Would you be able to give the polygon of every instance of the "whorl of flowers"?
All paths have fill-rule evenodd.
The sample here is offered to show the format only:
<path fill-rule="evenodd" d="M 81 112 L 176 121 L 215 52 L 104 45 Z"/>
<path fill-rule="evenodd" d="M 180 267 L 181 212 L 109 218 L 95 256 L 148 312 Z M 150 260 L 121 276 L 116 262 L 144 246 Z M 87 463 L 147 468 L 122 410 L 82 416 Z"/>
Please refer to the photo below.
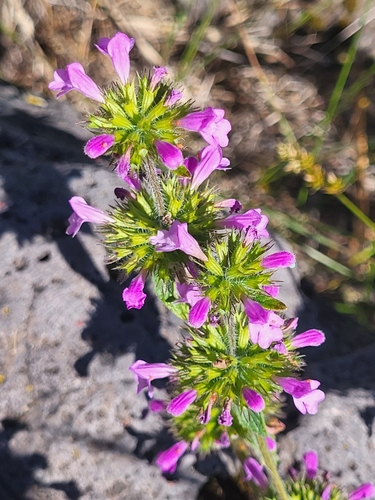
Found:
<path fill-rule="evenodd" d="M 75 196 L 69 201 L 73 210 L 67 233 L 75 237 L 84 221 L 98 226 L 108 253 L 108 259 L 128 275 L 136 274 L 122 293 L 127 308 L 142 308 L 146 299 L 145 282 L 151 276 L 158 296 L 166 305 L 186 322 L 186 337 L 174 348 L 170 363 L 151 363 L 137 359 L 130 368 L 137 380 L 137 392 L 147 389 L 151 410 L 167 414 L 176 442 L 171 448 L 160 453 L 156 461 L 163 472 L 174 473 L 179 458 L 189 449 L 207 452 L 216 447 L 226 447 L 242 440 L 256 451 L 258 438 L 269 439 L 268 426 L 279 412 L 284 392 L 290 395 L 301 413 L 315 414 L 324 396 L 317 380 L 299 380 L 298 375 L 302 362 L 298 349 L 308 346 L 317 346 L 324 342 L 324 333 L 312 329 L 296 336 L 297 320 L 288 319 L 284 314 L 286 307 L 278 298 L 279 284 L 272 276 L 277 269 L 296 265 L 294 254 L 284 251 L 274 253 L 267 229 L 268 219 L 258 208 L 243 211 L 240 202 L 234 199 L 223 199 L 206 181 L 215 170 L 228 168 L 229 162 L 223 155 L 222 148 L 228 145 L 228 134 L 231 127 L 222 110 L 210 107 L 203 110 L 193 109 L 191 102 L 184 102 L 182 92 L 165 80 L 167 68 L 156 67 L 153 71 L 130 79 L 130 53 L 135 41 L 122 32 L 113 37 L 100 39 L 96 47 L 111 60 L 120 80 L 101 89 L 93 82 L 78 62 L 56 71 L 49 88 L 59 92 L 58 97 L 75 89 L 97 103 L 97 111 L 87 116 L 87 128 L 96 135 L 85 144 L 85 153 L 92 158 L 107 155 L 122 185 L 115 189 L 115 201 L 107 211 L 92 207 L 81 197 Z M 154 400 L 152 380 L 169 378 L 171 395 L 168 401 Z M 185 154 L 184 145 L 190 133 L 199 134 L 206 144 L 196 155 Z M 264 488 L 266 476 L 258 475 L 258 482 Z M 249 471 L 255 465 L 251 458 L 247 463 Z M 309 495 L 292 498 L 313 498 Z"/>

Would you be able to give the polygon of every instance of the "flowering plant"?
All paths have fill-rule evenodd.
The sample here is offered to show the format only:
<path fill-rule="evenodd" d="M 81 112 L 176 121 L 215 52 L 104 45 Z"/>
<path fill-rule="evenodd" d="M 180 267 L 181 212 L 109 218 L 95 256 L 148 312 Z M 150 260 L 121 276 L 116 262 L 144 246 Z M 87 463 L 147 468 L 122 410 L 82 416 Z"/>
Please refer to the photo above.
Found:
<path fill-rule="evenodd" d="M 208 452 L 218 447 L 231 447 L 243 457 L 246 476 L 259 486 L 261 497 L 276 490 L 278 498 L 321 498 L 326 500 L 340 498 L 333 489 L 308 488 L 313 479 L 310 473 L 292 486 L 285 486 L 278 474 L 273 452 L 275 441 L 268 435 L 272 420 L 280 414 L 283 392 L 290 394 L 299 412 L 315 414 L 324 396 L 317 380 L 301 380 L 298 376 L 303 364 L 299 349 L 308 346 L 317 346 L 324 342 L 324 334 L 314 328 L 296 336 L 297 319 L 288 319 L 284 313 L 286 306 L 278 299 L 279 285 L 272 276 L 277 269 L 296 265 L 294 254 L 284 251 L 274 253 L 267 229 L 268 219 L 259 208 L 243 211 L 239 200 L 224 199 L 206 182 L 213 171 L 228 168 L 229 162 L 223 155 L 231 125 L 220 108 L 195 109 L 192 102 L 184 102 L 182 92 L 174 86 L 165 82 L 166 68 L 156 66 L 151 74 L 138 75 L 134 81 L 130 79 L 130 53 L 135 41 L 122 32 L 111 38 L 100 38 L 96 47 L 111 60 L 120 80 L 101 90 L 85 72 L 80 63 L 72 63 L 62 70 L 57 70 L 49 87 L 60 96 L 75 89 L 98 103 L 97 111 L 88 115 L 86 125 L 95 135 L 85 145 L 85 153 L 92 158 L 107 155 L 122 184 L 115 191 L 115 204 L 105 212 L 87 204 L 83 198 L 75 196 L 69 201 L 73 210 L 67 233 L 75 236 L 84 222 L 91 222 L 97 225 L 108 253 L 108 260 L 127 275 L 136 274 L 122 295 L 127 308 L 142 308 L 146 299 L 145 282 L 148 277 L 152 279 L 157 294 L 166 306 L 185 321 L 186 336 L 174 349 L 169 363 L 151 363 L 137 359 L 130 368 L 138 384 L 137 393 L 147 388 L 151 410 L 166 412 L 177 443 L 158 455 L 156 462 L 164 473 L 174 473 L 179 458 L 188 450 Z M 170 382 L 170 401 L 154 400 L 152 380 L 168 378 Z M 206 144 L 197 155 L 186 155 L 185 144 L 190 133 L 199 134 Z M 272 486 L 268 482 L 266 475 L 255 456 L 265 464 Z M 349 499 L 364 498 L 354 492 Z"/>

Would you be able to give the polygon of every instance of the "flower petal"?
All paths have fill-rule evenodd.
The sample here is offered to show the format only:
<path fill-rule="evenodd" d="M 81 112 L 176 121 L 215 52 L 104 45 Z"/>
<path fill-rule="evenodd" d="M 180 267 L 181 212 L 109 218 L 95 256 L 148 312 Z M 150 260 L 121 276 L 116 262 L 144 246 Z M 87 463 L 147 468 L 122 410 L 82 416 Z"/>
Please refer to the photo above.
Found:
<path fill-rule="evenodd" d="M 110 134 L 101 134 L 101 135 L 94 137 L 87 142 L 84 148 L 85 154 L 92 158 L 97 158 L 105 153 L 111 148 L 114 143 L 115 139 L 114 135 Z"/>

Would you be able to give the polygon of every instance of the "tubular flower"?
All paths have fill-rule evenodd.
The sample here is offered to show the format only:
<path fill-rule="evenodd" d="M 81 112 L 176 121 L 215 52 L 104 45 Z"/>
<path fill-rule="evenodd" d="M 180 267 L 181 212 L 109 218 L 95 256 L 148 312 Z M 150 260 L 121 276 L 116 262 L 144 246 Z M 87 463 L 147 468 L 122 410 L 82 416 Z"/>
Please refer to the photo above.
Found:
<path fill-rule="evenodd" d="M 263 489 L 268 489 L 268 480 L 260 464 L 254 458 L 250 457 L 245 460 L 243 465 L 246 475 L 246 480 L 250 481 L 250 480 L 254 482 L 257 486 Z"/>
<path fill-rule="evenodd" d="M 113 66 L 119 77 L 122 84 L 126 84 L 129 78 L 130 66 L 130 61 L 129 54 L 134 45 L 135 41 L 133 38 L 129 38 L 126 34 L 119 32 L 111 38 L 104 37 L 99 40 L 96 46 L 99 51 L 107 55 L 111 58 Z"/>
<path fill-rule="evenodd" d="M 79 91 L 87 97 L 101 103 L 106 102 L 99 88 L 86 74 L 82 65 L 76 61 L 66 66 L 66 69 L 59 69 L 54 72 L 54 80 L 48 86 L 50 90 L 58 91 L 57 98 L 73 90 Z"/>
<path fill-rule="evenodd" d="M 157 235 L 150 238 L 150 243 L 155 246 L 157 252 L 171 252 L 176 250 L 180 250 L 187 254 L 203 261 L 208 260 L 200 248 L 198 243 L 188 232 L 186 223 L 182 223 L 178 221 L 174 221 L 169 230 L 158 230 Z"/>
<path fill-rule="evenodd" d="M 183 156 L 179 148 L 167 142 L 161 141 L 155 141 L 155 146 L 158 153 L 164 165 L 165 165 L 172 170 L 176 169 L 183 164 Z"/>
<path fill-rule="evenodd" d="M 159 466 L 163 473 L 168 473 L 173 474 L 176 469 L 178 461 L 188 448 L 188 443 L 184 441 L 180 441 L 168 449 L 160 453 L 157 458 L 156 463 Z"/>
<path fill-rule="evenodd" d="M 189 324 L 196 328 L 200 327 L 205 323 L 207 319 L 211 304 L 210 298 L 204 297 L 197 301 L 192 307 L 189 313 Z"/>
<path fill-rule="evenodd" d="M 295 257 L 291 252 L 282 251 L 267 256 L 263 258 L 262 264 L 264 268 L 270 269 L 274 269 L 288 267 L 295 267 Z"/>
<path fill-rule="evenodd" d="M 325 396 L 324 392 L 318 389 L 320 382 L 313 380 L 300 381 L 296 379 L 287 377 L 288 378 L 278 378 L 278 382 L 285 392 L 291 395 L 297 409 L 303 414 L 310 413 L 308 414 L 313 414 L 317 413 L 319 403 L 324 400 Z"/>
<path fill-rule="evenodd" d="M 259 394 L 255 391 L 249 388 L 245 387 L 242 391 L 245 400 L 250 409 L 257 413 L 258 413 L 264 410 L 265 406 L 265 404 L 264 400 L 260 394 Z"/>
<path fill-rule="evenodd" d="M 91 139 L 87 142 L 84 148 L 84 152 L 91 158 L 96 158 L 106 153 L 113 145 L 115 141 L 115 136 L 111 134 L 102 134 Z"/>
<path fill-rule="evenodd" d="M 314 451 L 309 451 L 303 455 L 303 459 L 305 463 L 306 472 L 306 476 L 308 480 L 312 480 L 316 477 L 318 469 L 318 456 L 316 452 Z"/>
<path fill-rule="evenodd" d="M 191 389 L 186 391 L 185 391 L 172 399 L 167 408 L 167 411 L 174 416 L 180 415 L 194 402 L 197 396 L 197 392 Z"/>
<path fill-rule="evenodd" d="M 84 222 L 90 222 L 98 224 L 107 224 L 113 222 L 112 218 L 99 209 L 98 209 L 87 204 L 87 203 L 83 198 L 78 196 L 73 196 L 69 201 L 70 204 L 74 212 L 69 219 L 69 226 L 66 231 L 66 234 L 76 236 L 81 227 Z"/>
<path fill-rule="evenodd" d="M 227 136 L 231 129 L 230 122 L 224 118 L 224 110 L 209 107 L 202 111 L 194 112 L 187 115 L 178 121 L 179 125 L 187 130 L 198 132 L 210 145 L 218 145 L 221 147 L 227 146 L 229 141 Z"/>
<path fill-rule="evenodd" d="M 213 171 L 218 168 L 221 162 L 222 158 L 222 154 L 221 149 L 216 146 L 212 146 L 210 145 L 202 150 L 200 160 L 193 170 L 192 175 L 191 188 L 195 189 L 206 180 Z"/>
<path fill-rule="evenodd" d="M 135 278 L 131 282 L 130 286 L 124 289 L 122 296 L 123 301 L 125 302 L 128 309 L 134 308 L 136 309 L 140 309 L 143 307 L 145 300 L 147 296 L 143 291 L 147 274 L 147 272 L 143 271 Z"/>
<path fill-rule="evenodd" d="M 169 377 L 177 373 L 177 369 L 167 364 L 163 363 L 148 363 L 142 360 L 136 360 L 129 368 L 135 376 L 136 380 L 138 384 L 137 395 L 143 388 L 148 387 L 148 394 L 151 399 L 153 396 L 153 388 L 150 382 L 155 379 L 160 379 L 164 378 Z"/>

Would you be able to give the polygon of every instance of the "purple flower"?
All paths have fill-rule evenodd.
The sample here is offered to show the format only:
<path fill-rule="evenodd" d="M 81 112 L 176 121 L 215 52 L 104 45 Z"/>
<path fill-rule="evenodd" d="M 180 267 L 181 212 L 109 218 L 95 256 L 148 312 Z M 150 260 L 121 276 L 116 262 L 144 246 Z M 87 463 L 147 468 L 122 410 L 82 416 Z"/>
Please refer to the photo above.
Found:
<path fill-rule="evenodd" d="M 152 90 L 154 90 L 156 86 L 167 73 L 168 75 L 168 71 L 166 67 L 162 67 L 157 66 L 153 67 L 154 72 L 152 77 L 151 78 L 150 86 Z"/>
<path fill-rule="evenodd" d="M 212 395 L 207 406 L 205 410 L 199 417 L 199 419 L 200 423 L 205 424 L 207 424 L 209 421 L 210 420 L 212 407 L 216 399 L 216 395 Z"/>
<path fill-rule="evenodd" d="M 179 148 L 167 142 L 156 140 L 155 145 L 156 149 L 164 165 L 166 165 L 169 169 L 174 170 L 183 164 L 183 156 Z"/>
<path fill-rule="evenodd" d="M 230 122 L 224 118 L 224 110 L 209 107 L 202 111 L 194 112 L 187 115 L 178 121 L 178 125 L 187 130 L 198 132 L 210 145 L 217 145 L 224 147 L 228 145 L 228 139 L 227 135 L 231 129 Z"/>
<path fill-rule="evenodd" d="M 140 309 L 143 307 L 145 300 L 147 296 L 144 291 L 145 280 L 147 276 L 147 271 L 143 271 L 131 281 L 130 286 L 124 289 L 122 294 L 122 298 L 126 305 L 128 309 L 134 308 L 136 309 Z"/>
<path fill-rule="evenodd" d="M 233 418 L 230 412 L 231 406 L 231 401 L 229 400 L 225 402 L 223 409 L 218 419 L 219 426 L 220 425 L 227 426 L 231 426 L 233 422 Z"/>
<path fill-rule="evenodd" d="M 305 463 L 306 472 L 306 476 L 308 480 L 312 480 L 316 477 L 318 469 L 318 456 L 316 452 L 314 451 L 308 451 L 310 452 L 306 452 L 303 456 L 303 459 Z"/>
<path fill-rule="evenodd" d="M 324 489 L 321 496 L 321 500 L 330 500 L 332 485 L 327 485 Z"/>
<path fill-rule="evenodd" d="M 257 413 L 261 412 L 265 407 L 265 403 L 262 396 L 260 394 L 253 390 L 249 388 L 246 387 L 242 389 L 242 393 L 246 402 L 250 409 Z"/>
<path fill-rule="evenodd" d="M 275 440 L 275 439 L 272 438 L 267 436 L 265 439 L 266 441 L 267 446 L 270 451 L 275 451 L 277 448 L 277 444 Z"/>
<path fill-rule="evenodd" d="M 325 395 L 323 391 L 319 390 L 320 382 L 315 380 L 310 379 L 305 381 L 300 381 L 290 377 L 281 378 L 281 377 L 277 379 L 277 381 L 286 393 L 290 394 L 293 398 L 294 403 L 297 409 L 303 414 L 309 413 L 310 414 L 316 414 L 318 410 L 318 404 L 325 399 Z"/>
<path fill-rule="evenodd" d="M 133 47 L 135 42 L 134 39 L 128 37 L 126 34 L 119 32 L 111 38 L 104 37 L 100 39 L 96 45 L 100 52 L 110 56 L 114 68 L 123 84 L 125 84 L 129 78 L 130 66 L 130 61 L 129 54 Z"/>
<path fill-rule="evenodd" d="M 77 61 L 66 66 L 66 69 L 59 69 L 54 72 L 54 79 L 48 86 L 49 90 L 58 91 L 57 98 L 73 90 L 77 90 L 89 98 L 104 104 L 105 100 L 99 88 L 88 75 L 87 76 L 82 65 Z"/>
<path fill-rule="evenodd" d="M 191 162 L 188 169 L 192 174 L 192 179 L 191 184 L 192 190 L 196 188 L 204 182 L 214 170 L 218 168 L 222 159 L 222 154 L 221 149 L 216 146 L 209 145 L 201 151 L 200 161 L 196 165 L 192 172 L 193 163 Z"/>
<path fill-rule="evenodd" d="M 74 237 L 77 234 L 81 227 L 84 222 L 90 222 L 98 224 L 104 224 L 112 222 L 113 220 L 110 216 L 106 215 L 102 210 L 98 209 L 87 204 L 87 203 L 83 198 L 78 196 L 73 196 L 69 201 L 70 204 L 74 212 L 69 219 L 69 225 L 65 233 Z"/>
<path fill-rule="evenodd" d="M 159 230 L 156 235 L 149 239 L 150 243 L 155 246 L 157 252 L 171 252 L 176 250 L 180 250 L 187 254 L 206 262 L 208 259 L 202 251 L 198 243 L 188 232 L 187 227 L 187 223 L 182 223 L 176 220 L 172 224 L 169 230 Z"/>
<path fill-rule="evenodd" d="M 265 310 L 260 304 L 247 298 L 243 300 L 245 312 L 249 319 L 249 328 L 250 338 L 253 343 L 258 345 L 263 349 L 269 348 L 272 343 L 281 341 L 283 338 L 283 333 L 280 326 L 283 326 L 284 320 L 274 312 Z"/>
<path fill-rule="evenodd" d="M 167 411 L 174 416 L 178 416 L 185 412 L 185 411 L 195 400 L 197 396 L 197 391 L 191 389 L 186 391 L 185 391 L 176 397 L 172 399 L 167 408 Z"/>
<path fill-rule="evenodd" d="M 172 474 L 176 469 L 177 463 L 180 458 L 185 452 L 188 446 L 188 443 L 184 441 L 180 441 L 168 449 L 158 454 L 157 458 L 156 463 L 159 466 L 163 473 L 168 473 Z"/>
<path fill-rule="evenodd" d="M 199 446 L 200 444 L 200 440 L 201 434 L 199 433 L 197 433 L 194 438 L 192 442 L 191 443 L 191 451 L 195 451 Z"/>
<path fill-rule="evenodd" d="M 256 210 L 252 209 L 242 214 L 237 214 L 228 216 L 228 217 L 217 222 L 217 224 L 221 227 L 229 228 L 233 228 L 241 230 L 246 230 L 250 227 L 256 228 L 256 226 L 262 221 L 260 213 Z"/>
<path fill-rule="evenodd" d="M 152 412 L 157 413 L 159 413 L 165 410 L 167 405 L 166 406 L 166 402 L 161 400 L 151 399 L 149 402 L 149 408 Z"/>
<path fill-rule="evenodd" d="M 166 107 L 167 106 L 171 106 L 174 105 L 177 101 L 181 99 L 183 96 L 182 92 L 176 89 L 172 89 L 171 93 L 170 94 L 167 98 L 165 102 Z"/>
<path fill-rule="evenodd" d="M 293 338 L 291 343 L 292 347 L 297 348 L 301 348 L 309 346 L 318 346 L 322 344 L 325 340 L 325 336 L 324 336 L 323 332 L 314 329 L 310 329 L 298 335 Z"/>
<path fill-rule="evenodd" d="M 268 480 L 261 466 L 254 458 L 250 457 L 250 458 L 246 459 L 243 465 L 244 466 L 244 470 L 246 474 L 246 479 L 252 481 L 259 487 L 263 489 L 268 489 Z"/>
<path fill-rule="evenodd" d="M 262 289 L 272 297 L 275 298 L 277 298 L 279 294 L 279 287 L 275 285 L 262 285 Z"/>
<path fill-rule="evenodd" d="M 101 134 L 101 135 L 94 137 L 87 142 L 84 148 L 85 154 L 92 158 L 96 158 L 104 154 L 111 148 L 115 141 L 114 135 L 110 134 Z"/>
<path fill-rule="evenodd" d="M 284 251 L 280 251 L 282 252 L 277 252 L 268 256 L 264 257 L 262 261 L 262 266 L 266 269 L 272 269 L 288 267 L 295 267 L 295 257 L 292 253 Z"/>
<path fill-rule="evenodd" d="M 179 302 L 186 303 L 193 307 L 202 297 L 201 291 L 198 285 L 194 284 L 180 283 L 176 283 L 177 290 L 181 298 L 176 301 Z"/>
<path fill-rule="evenodd" d="M 128 198 L 134 198 L 134 195 L 124 188 L 122 188 L 118 187 L 114 189 L 114 193 L 117 198 L 122 200 L 122 201 Z"/>
<path fill-rule="evenodd" d="M 215 204 L 215 207 L 220 208 L 228 208 L 230 209 L 230 213 L 236 213 L 243 208 L 241 204 L 238 200 L 234 199 L 227 199 L 222 201 Z"/>
<path fill-rule="evenodd" d="M 143 388 L 148 387 L 148 394 L 151 399 L 153 396 L 153 388 L 150 382 L 155 379 L 160 379 L 168 377 L 177 373 L 177 369 L 167 364 L 163 363 L 148 363 L 142 360 L 136 360 L 129 368 L 134 374 L 138 384 L 137 391 L 137 395 Z"/>
<path fill-rule="evenodd" d="M 269 234 L 266 228 L 268 224 L 268 217 L 261 214 L 261 209 L 255 209 L 256 212 L 258 212 L 261 218 L 259 222 L 254 226 L 250 225 L 246 230 L 245 240 L 244 241 L 245 245 L 251 245 L 255 239 L 259 240 L 262 238 L 268 238 Z"/>
<path fill-rule="evenodd" d="M 371 497 L 375 495 L 375 488 L 373 484 L 371 483 L 366 483 L 361 486 L 349 494 L 348 500 L 360 500 L 362 499 Z"/>
<path fill-rule="evenodd" d="M 230 440 L 227 432 L 223 432 L 220 437 L 219 443 L 222 448 L 228 448 L 230 445 Z"/>
<path fill-rule="evenodd" d="M 190 325 L 196 328 L 200 328 L 204 324 L 207 319 L 209 311 L 211 306 L 211 302 L 209 298 L 205 297 L 196 302 L 193 306 L 190 311 L 188 320 Z"/>

